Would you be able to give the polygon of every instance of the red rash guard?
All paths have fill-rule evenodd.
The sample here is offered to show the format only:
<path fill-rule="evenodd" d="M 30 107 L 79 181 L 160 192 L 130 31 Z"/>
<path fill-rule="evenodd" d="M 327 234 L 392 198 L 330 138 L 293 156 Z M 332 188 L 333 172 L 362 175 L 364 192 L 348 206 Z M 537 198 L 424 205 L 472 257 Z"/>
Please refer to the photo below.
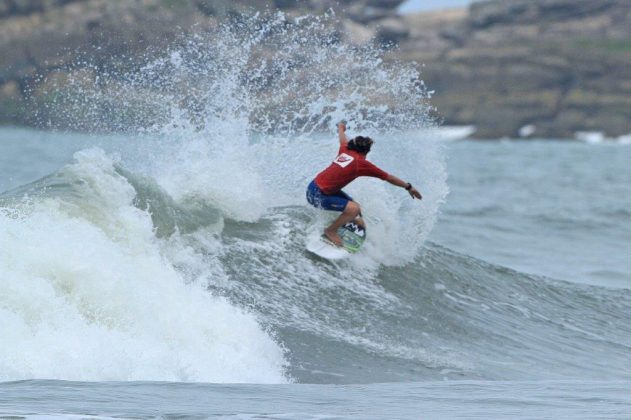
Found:
<path fill-rule="evenodd" d="M 344 145 L 340 147 L 337 158 L 332 162 L 330 166 L 318 174 L 315 179 L 316 184 L 324 194 L 333 194 L 338 192 L 344 187 L 358 177 L 363 176 L 375 177 L 384 180 L 390 175 L 370 162 L 366 160 L 365 156 L 355 151 L 349 149 Z"/>

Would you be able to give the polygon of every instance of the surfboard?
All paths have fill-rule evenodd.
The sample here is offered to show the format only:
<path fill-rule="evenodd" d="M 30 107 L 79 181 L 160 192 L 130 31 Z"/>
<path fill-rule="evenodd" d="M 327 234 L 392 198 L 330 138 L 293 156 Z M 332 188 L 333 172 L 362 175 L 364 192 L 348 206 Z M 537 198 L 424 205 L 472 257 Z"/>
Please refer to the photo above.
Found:
<path fill-rule="evenodd" d="M 323 235 L 316 238 L 312 238 L 307 244 L 307 250 L 323 258 L 331 260 L 337 260 L 346 258 L 359 251 L 366 238 L 366 230 L 354 221 L 351 221 L 338 229 L 338 233 L 342 239 L 343 243 L 342 247 L 335 246 L 327 237 Z"/>

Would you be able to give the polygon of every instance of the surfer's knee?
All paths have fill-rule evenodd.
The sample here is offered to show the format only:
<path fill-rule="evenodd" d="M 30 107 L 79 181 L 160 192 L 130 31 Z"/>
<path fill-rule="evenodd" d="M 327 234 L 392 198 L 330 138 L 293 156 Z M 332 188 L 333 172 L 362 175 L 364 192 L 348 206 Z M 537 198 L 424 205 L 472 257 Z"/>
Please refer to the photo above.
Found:
<path fill-rule="evenodd" d="M 357 202 L 353 201 L 349 201 L 346 206 L 345 208 L 345 212 L 350 213 L 356 216 L 357 214 L 358 216 L 361 211 L 360 205 Z"/>

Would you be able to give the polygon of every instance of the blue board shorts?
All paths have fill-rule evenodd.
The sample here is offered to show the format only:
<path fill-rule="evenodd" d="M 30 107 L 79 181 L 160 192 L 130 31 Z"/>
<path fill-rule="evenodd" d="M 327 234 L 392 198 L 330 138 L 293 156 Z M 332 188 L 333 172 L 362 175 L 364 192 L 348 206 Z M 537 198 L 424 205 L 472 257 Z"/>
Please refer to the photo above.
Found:
<path fill-rule="evenodd" d="M 349 201 L 353 201 L 352 197 L 342 191 L 340 191 L 334 194 L 324 194 L 313 180 L 309 185 L 306 192 L 306 197 L 308 202 L 315 207 L 334 211 L 343 211 Z"/>

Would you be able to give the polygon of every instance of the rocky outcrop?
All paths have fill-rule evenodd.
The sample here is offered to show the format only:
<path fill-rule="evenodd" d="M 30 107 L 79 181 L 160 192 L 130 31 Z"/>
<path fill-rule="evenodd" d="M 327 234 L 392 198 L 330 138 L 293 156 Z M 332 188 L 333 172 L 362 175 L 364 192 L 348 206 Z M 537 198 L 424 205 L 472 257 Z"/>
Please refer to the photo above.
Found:
<path fill-rule="evenodd" d="M 401 50 L 395 55 L 400 59 L 414 59 L 425 65 L 422 69 L 424 79 L 435 92 L 432 102 L 436 106 L 438 115 L 448 124 L 475 124 L 478 128 L 476 136 L 486 138 L 519 135 L 521 127 L 530 126 L 535 129 L 521 131 L 533 137 L 572 138 L 577 131 L 601 131 L 613 137 L 631 132 L 631 54 L 631 2 L 623 0 L 505 0 L 475 3 L 470 9 L 406 17 L 406 23 L 412 28 L 409 37 L 401 42 Z"/>
<path fill-rule="evenodd" d="M 438 117 L 448 124 L 477 126 L 476 137 L 492 138 L 525 134 L 535 137 L 572 137 L 576 131 L 602 131 L 613 137 L 631 132 L 631 8 L 630 0 L 495 0 L 476 3 L 470 8 L 402 16 L 396 15 L 396 8 L 403 0 L 254 0 L 193 0 L 189 1 L 155 0 L 112 1 L 108 0 L 6 0 L 0 3 L 0 123 L 35 124 L 33 104 L 25 105 L 26 97 L 49 101 L 41 85 L 44 79 L 61 83 L 65 73 L 73 71 L 71 63 L 83 60 L 101 68 L 135 66 L 135 57 L 147 57 L 146 50 L 162 48 L 187 31 L 210 31 L 221 19 L 248 11 L 281 8 L 290 16 L 336 9 L 340 31 L 350 41 L 358 44 L 376 41 L 386 45 L 399 45 L 388 54 L 388 59 L 418 62 L 425 82 L 435 93 L 432 101 Z"/>
<path fill-rule="evenodd" d="M 42 84 L 51 83 L 61 84 L 69 72 L 81 71 L 81 62 L 89 63 L 92 68 L 100 69 L 133 67 L 138 65 L 137 58 L 150 59 L 152 54 L 148 50 L 158 51 L 173 42 L 177 37 L 188 33 L 210 31 L 222 19 L 256 11 L 282 9 L 289 17 L 311 13 L 319 14 L 334 9 L 339 19 L 340 32 L 348 33 L 352 42 L 364 43 L 376 38 L 383 42 L 394 43 L 407 36 L 407 30 L 393 11 L 404 0 L 364 0 L 342 3 L 332 0 L 193 0 L 189 1 L 159 0 L 136 0 L 122 1 L 100 0 L 3 0 L 0 4 L 0 123 L 21 124 L 37 124 L 42 115 L 38 108 L 53 100 Z"/>
<path fill-rule="evenodd" d="M 34 104 L 25 105 L 26 97 L 47 100 L 39 97 L 42 79 L 63 79 L 63 74 L 71 71 L 71 63 L 89 62 L 98 67 L 131 65 L 131 57 L 147 48 L 164 46 L 173 40 L 179 28 L 196 26 L 207 27 L 213 22 L 197 13 L 193 4 L 183 3 L 178 7 L 161 7 L 163 2 L 156 0 L 113 2 L 106 0 L 53 0 L 45 1 L 23 0 L 10 0 L 4 16 L 0 21 L 0 121 L 21 124 L 35 124 L 36 114 L 33 110 Z M 59 73 L 56 78 L 47 76 Z"/>

